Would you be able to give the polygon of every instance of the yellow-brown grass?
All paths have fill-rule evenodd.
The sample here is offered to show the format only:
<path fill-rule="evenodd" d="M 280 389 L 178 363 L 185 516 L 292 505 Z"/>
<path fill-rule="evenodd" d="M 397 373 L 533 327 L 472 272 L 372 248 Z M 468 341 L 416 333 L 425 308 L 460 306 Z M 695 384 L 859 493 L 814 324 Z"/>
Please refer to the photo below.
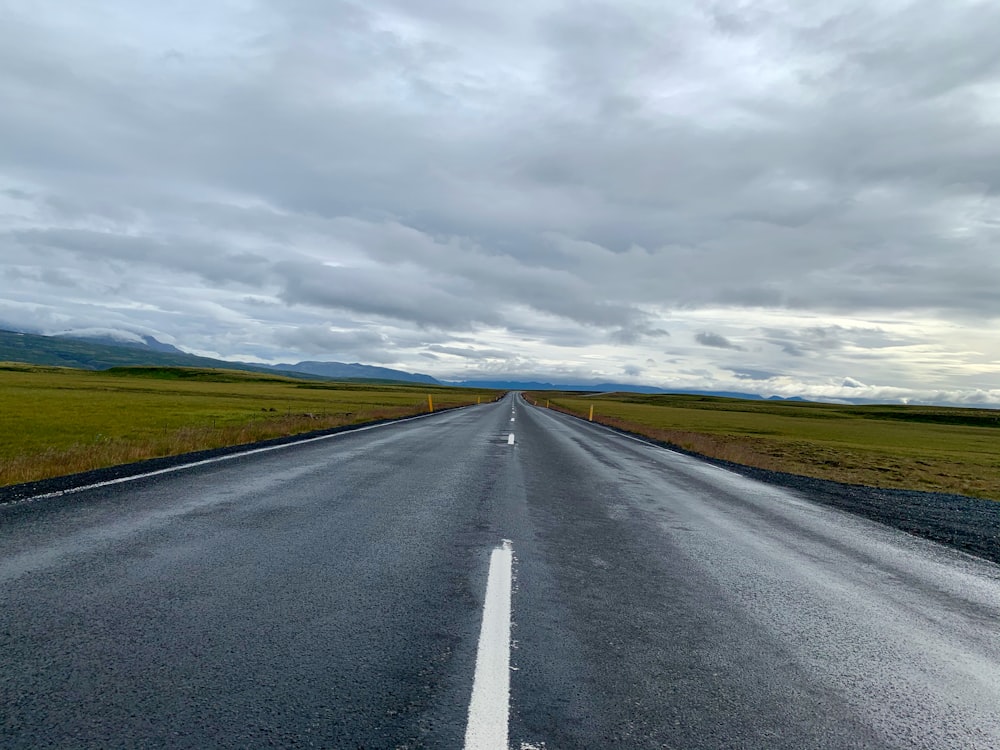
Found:
<path fill-rule="evenodd" d="M 235 372 L 165 368 L 127 369 L 111 372 L 97 372 L 0 364 L 0 485 L 26 482 L 142 460 L 228 446 L 239 445 L 317 430 L 418 414 L 428 412 L 428 394 L 433 396 L 435 409 L 486 402 L 496 396 L 496 392 L 426 386 L 320 383 Z"/>
<path fill-rule="evenodd" d="M 63 449 L 47 448 L 36 454 L 0 458 L 0 485 L 14 484 L 150 459 L 221 447 L 244 445 L 274 438 L 295 435 L 311 431 L 413 415 L 422 412 L 413 408 L 387 407 L 331 416 L 293 415 L 222 427 L 187 427 L 164 432 L 162 436 L 143 440 L 103 437 L 89 444 L 77 444 Z"/>
<path fill-rule="evenodd" d="M 588 396 L 551 393 L 530 396 L 543 405 L 549 398 L 552 408 L 586 418 L 591 404 L 595 406 L 594 421 L 648 437 L 705 456 L 754 467 L 867 486 L 945 492 L 1000 500 L 1000 411 L 937 407 L 857 406 L 746 401 L 683 396 L 638 396 L 631 394 Z"/>

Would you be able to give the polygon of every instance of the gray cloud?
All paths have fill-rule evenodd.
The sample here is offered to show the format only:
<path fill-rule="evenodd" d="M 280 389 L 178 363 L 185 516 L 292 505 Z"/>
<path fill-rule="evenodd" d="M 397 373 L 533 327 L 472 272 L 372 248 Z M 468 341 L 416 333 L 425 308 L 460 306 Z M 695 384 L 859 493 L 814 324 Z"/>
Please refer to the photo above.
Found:
<path fill-rule="evenodd" d="M 389 336 L 374 330 L 367 329 L 353 330 L 338 330 L 322 325 L 311 325 L 288 328 L 279 328 L 274 333 L 274 342 L 279 346 L 302 352 L 308 356 L 317 356 L 340 361 L 347 360 L 351 361 L 362 360 L 374 362 L 386 362 L 386 354 L 391 352 L 397 347 Z"/>
<path fill-rule="evenodd" d="M 760 381 L 770 380 L 780 375 L 779 373 L 768 370 L 757 369 L 753 368 L 744 368 L 734 367 L 730 369 L 737 379 L 743 380 Z"/>
<path fill-rule="evenodd" d="M 769 328 L 762 331 L 765 340 L 781 349 L 784 353 L 797 357 L 822 355 L 827 356 L 834 351 L 850 350 L 854 356 L 861 356 L 863 350 L 878 350 L 912 346 L 918 344 L 920 339 L 890 334 L 878 328 L 845 327 L 838 325 L 830 326 L 811 326 L 800 329 L 783 329 Z"/>
<path fill-rule="evenodd" d="M 700 332 L 695 335 L 695 340 L 703 346 L 715 348 L 730 349 L 744 351 L 744 348 L 734 343 L 725 337 L 719 334 L 711 332 Z"/>
<path fill-rule="evenodd" d="M 468 359 L 478 360 L 493 359 L 507 360 L 513 358 L 512 353 L 494 349 L 479 349 L 448 346 L 434 344 L 427 347 L 427 351 Z"/>
<path fill-rule="evenodd" d="M 418 325 L 457 330 L 468 330 L 476 323 L 498 323 L 501 319 L 494 304 L 487 300 L 477 298 L 462 288 L 466 284 L 462 279 L 447 278 L 435 279 L 386 273 L 379 269 L 357 268 L 309 263 L 283 262 L 274 266 L 283 286 L 279 296 L 288 304 L 306 304 L 413 323 Z"/>
<path fill-rule="evenodd" d="M 63 251 L 75 254 L 83 263 L 120 262 L 165 267 L 171 270 L 195 273 L 212 284 L 242 283 L 259 287 L 264 281 L 268 261 L 265 257 L 244 251 L 234 252 L 198 241 L 169 238 L 159 238 L 77 229 L 32 229 L 12 232 L 9 236 L 12 241 L 32 254 L 41 251 Z"/>

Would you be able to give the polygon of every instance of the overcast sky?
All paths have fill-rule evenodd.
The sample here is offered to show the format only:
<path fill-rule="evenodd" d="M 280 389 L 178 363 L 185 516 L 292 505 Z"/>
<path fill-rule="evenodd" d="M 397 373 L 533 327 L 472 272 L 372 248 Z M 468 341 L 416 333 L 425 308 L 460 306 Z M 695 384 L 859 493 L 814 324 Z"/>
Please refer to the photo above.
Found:
<path fill-rule="evenodd" d="M 0 327 L 51 333 L 90 329 L 148 334 L 199 354 L 273 362 L 318 359 L 366 362 L 448 377 L 541 377 L 566 381 L 601 380 L 824 397 L 908 398 L 1000 403 L 1000 2 L 663 0 L 596 2 L 417 0 L 182 0 L 174 2 L 5 0 L 0 15 Z"/>

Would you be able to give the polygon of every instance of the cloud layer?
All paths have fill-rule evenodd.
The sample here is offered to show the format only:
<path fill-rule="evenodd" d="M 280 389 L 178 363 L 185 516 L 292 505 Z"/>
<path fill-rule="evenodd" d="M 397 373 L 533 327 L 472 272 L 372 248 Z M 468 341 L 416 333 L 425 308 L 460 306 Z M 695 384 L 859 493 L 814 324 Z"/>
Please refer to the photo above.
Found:
<path fill-rule="evenodd" d="M 160 8 L 103 0 L 78 9 L 9 2 L 0 16 L 0 201 L 0 323 L 47 332 L 96 326 L 149 334 L 206 353 L 277 361 L 291 358 L 359 360 L 452 376 L 510 374 L 623 380 L 681 387 L 741 387 L 792 395 L 999 400 L 1000 348 L 993 333 L 1000 310 L 1000 138 L 1000 56 L 992 31 L 1000 25 L 1000 5 L 962 2 L 816 3 L 769 2 L 459 3 L 452 0 L 174 3 Z"/>

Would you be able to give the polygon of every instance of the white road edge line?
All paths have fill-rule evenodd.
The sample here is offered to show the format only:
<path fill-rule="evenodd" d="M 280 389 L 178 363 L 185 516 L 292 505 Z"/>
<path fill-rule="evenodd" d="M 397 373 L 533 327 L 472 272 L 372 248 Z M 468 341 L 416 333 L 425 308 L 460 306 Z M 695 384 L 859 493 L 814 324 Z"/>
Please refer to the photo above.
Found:
<path fill-rule="evenodd" d="M 193 468 L 286 448 L 345 436 L 369 430 L 376 429 L 436 415 L 428 413 L 374 425 L 362 426 L 332 434 L 319 436 L 276 445 L 253 449 L 164 468 L 157 470 L 90 484 L 31 496 L 12 501 L 12 504 L 28 503 L 34 501 L 54 498 L 99 488 Z"/>
<path fill-rule="evenodd" d="M 477 655 L 474 679 L 465 738 L 465 750 L 508 750 L 510 685 L 510 645 L 512 572 L 513 550 L 511 540 L 502 540 L 502 546 L 492 550 Z"/>

